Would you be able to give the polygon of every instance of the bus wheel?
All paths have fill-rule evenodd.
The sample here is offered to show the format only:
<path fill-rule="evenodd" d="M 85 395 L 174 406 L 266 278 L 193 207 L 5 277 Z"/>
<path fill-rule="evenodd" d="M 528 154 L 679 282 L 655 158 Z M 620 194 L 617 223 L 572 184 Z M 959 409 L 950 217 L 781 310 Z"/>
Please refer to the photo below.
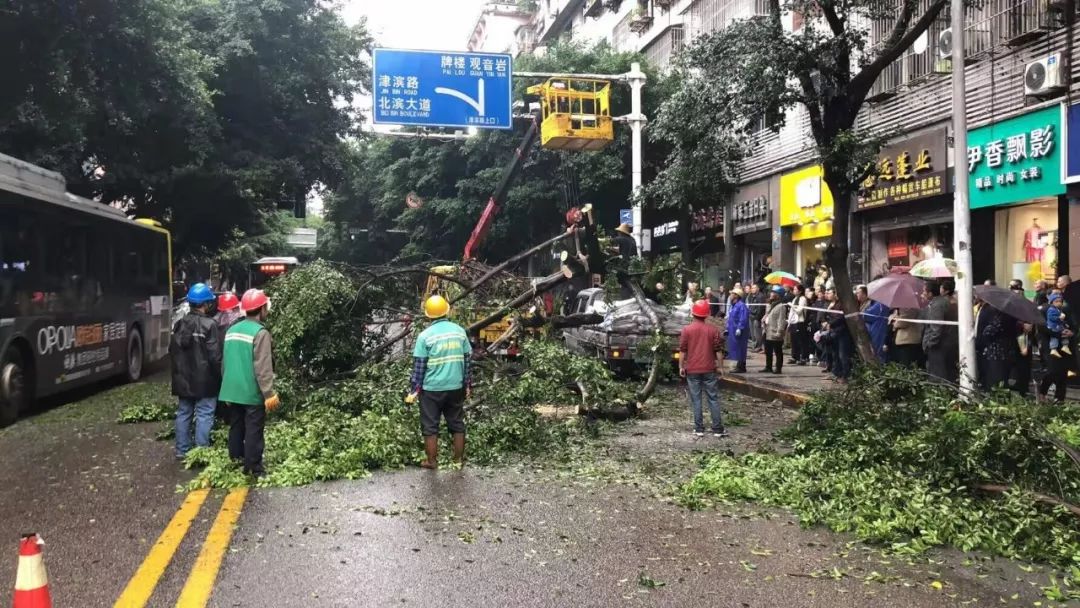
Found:
<path fill-rule="evenodd" d="M 26 409 L 29 394 L 26 385 L 26 379 L 19 352 L 10 348 L 0 361 L 0 427 L 8 426 L 16 421 L 20 412 Z"/>
<path fill-rule="evenodd" d="M 144 359 L 143 343 L 140 331 L 134 327 L 130 333 L 127 350 L 127 380 L 130 382 L 136 382 L 140 379 L 142 375 Z"/>

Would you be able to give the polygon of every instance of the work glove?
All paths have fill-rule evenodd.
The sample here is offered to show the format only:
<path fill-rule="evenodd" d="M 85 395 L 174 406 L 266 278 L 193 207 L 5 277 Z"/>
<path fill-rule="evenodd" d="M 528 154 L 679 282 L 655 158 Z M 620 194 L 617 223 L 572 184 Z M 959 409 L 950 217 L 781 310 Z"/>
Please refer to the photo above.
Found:
<path fill-rule="evenodd" d="M 275 393 L 268 398 L 264 402 L 264 406 L 267 412 L 271 412 L 277 409 L 280 405 L 280 400 L 279 396 Z"/>
<path fill-rule="evenodd" d="M 410 392 L 404 399 L 405 403 L 410 405 L 416 403 L 418 396 L 418 392 Z"/>
<path fill-rule="evenodd" d="M 737 329 L 736 331 L 736 335 L 737 337 L 741 337 L 741 329 Z"/>

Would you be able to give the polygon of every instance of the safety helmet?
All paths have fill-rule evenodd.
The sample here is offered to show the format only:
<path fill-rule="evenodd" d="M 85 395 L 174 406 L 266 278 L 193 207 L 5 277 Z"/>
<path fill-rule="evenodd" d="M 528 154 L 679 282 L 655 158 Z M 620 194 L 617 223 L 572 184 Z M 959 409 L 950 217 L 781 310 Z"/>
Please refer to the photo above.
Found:
<path fill-rule="evenodd" d="M 447 300 L 442 295 L 433 295 L 426 300 L 424 304 L 424 314 L 430 319 L 437 319 L 445 317 L 448 314 L 450 306 Z"/>
<path fill-rule="evenodd" d="M 266 294 L 261 290 L 252 288 L 246 291 L 241 298 L 241 308 L 243 312 L 247 313 L 255 311 L 264 306 L 268 306 L 270 301 Z"/>
<path fill-rule="evenodd" d="M 777 285 L 772 287 L 771 292 L 781 295 L 785 294 L 785 290 L 782 286 L 778 285 Z"/>
<path fill-rule="evenodd" d="M 694 317 L 705 318 L 710 315 L 710 303 L 703 299 L 702 299 L 695 302 L 692 307 L 691 313 Z"/>
<path fill-rule="evenodd" d="M 240 301 L 234 293 L 230 292 L 225 292 L 218 296 L 218 307 L 219 311 L 229 311 L 238 308 L 240 305 Z"/>
<path fill-rule="evenodd" d="M 207 303 L 214 300 L 214 294 L 206 284 L 202 283 L 194 283 L 187 292 L 186 299 L 189 304 L 197 306 Z"/>
<path fill-rule="evenodd" d="M 566 226 L 572 226 L 582 219 L 582 214 L 581 210 L 577 207 L 573 207 L 567 211 L 565 215 Z"/>

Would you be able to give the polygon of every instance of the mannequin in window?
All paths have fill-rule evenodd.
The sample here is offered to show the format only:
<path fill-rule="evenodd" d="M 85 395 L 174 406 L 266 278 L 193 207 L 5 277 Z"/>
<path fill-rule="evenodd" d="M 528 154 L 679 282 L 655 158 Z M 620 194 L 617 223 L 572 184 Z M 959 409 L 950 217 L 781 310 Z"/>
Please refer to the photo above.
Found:
<path fill-rule="evenodd" d="M 1042 229 L 1038 222 L 1038 218 L 1033 218 L 1032 226 L 1025 231 L 1024 236 L 1023 245 L 1025 252 L 1025 261 L 1028 262 L 1042 261 L 1044 254 L 1044 247 L 1041 237 Z"/>

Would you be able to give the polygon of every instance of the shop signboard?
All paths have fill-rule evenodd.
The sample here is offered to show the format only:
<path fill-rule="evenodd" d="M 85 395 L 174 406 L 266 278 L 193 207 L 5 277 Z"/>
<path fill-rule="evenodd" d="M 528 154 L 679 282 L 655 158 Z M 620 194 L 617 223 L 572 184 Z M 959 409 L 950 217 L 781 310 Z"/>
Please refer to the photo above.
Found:
<path fill-rule="evenodd" d="M 940 195 L 951 190 L 947 172 L 946 131 L 943 127 L 885 147 L 879 153 L 873 172 L 862 184 L 856 206 L 858 211 Z"/>
<path fill-rule="evenodd" d="M 1066 107 L 1066 141 L 1064 182 L 1069 183 L 1080 182 L 1080 103 Z"/>
<path fill-rule="evenodd" d="M 731 213 L 732 231 L 735 236 L 763 230 L 769 230 L 771 226 L 771 218 L 770 201 L 768 195 L 762 195 L 733 203 Z"/>
<path fill-rule="evenodd" d="M 1020 202 L 1041 197 L 1056 196 L 1066 191 L 1062 179 L 1061 106 L 1053 106 L 970 131 L 967 158 L 970 173 L 969 184 L 970 205 L 973 209 Z"/>
<path fill-rule="evenodd" d="M 831 226 L 834 204 L 831 192 L 823 180 L 823 171 L 821 165 L 815 165 L 780 176 L 780 226 L 796 226 L 792 235 L 792 240 L 802 240 L 827 236 L 831 235 Z"/>
<path fill-rule="evenodd" d="M 723 247 L 724 215 L 723 206 L 716 205 L 694 211 L 691 217 L 690 228 L 690 246 L 696 255 L 721 251 Z M 648 228 L 651 238 L 651 253 L 658 255 L 681 250 L 680 226 L 676 209 L 664 209 L 648 212 L 646 224 L 652 227 Z"/>

